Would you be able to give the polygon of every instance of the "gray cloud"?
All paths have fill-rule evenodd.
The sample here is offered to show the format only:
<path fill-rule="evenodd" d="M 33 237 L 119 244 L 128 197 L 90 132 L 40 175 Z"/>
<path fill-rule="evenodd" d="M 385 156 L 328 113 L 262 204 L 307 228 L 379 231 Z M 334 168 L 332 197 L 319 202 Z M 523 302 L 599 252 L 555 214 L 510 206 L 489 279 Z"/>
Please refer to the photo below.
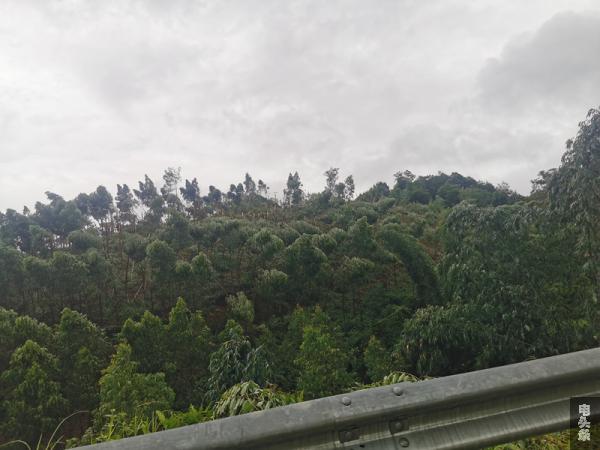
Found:
<path fill-rule="evenodd" d="M 501 55 L 488 61 L 480 73 L 481 99 L 491 107 L 520 108 L 548 107 L 554 110 L 568 106 L 580 106 L 591 102 L 590 107 L 599 102 L 600 94 L 600 14 L 596 13 L 578 14 L 570 12 L 556 15 L 541 26 L 537 31 L 516 37 L 505 47 Z"/>
<path fill-rule="evenodd" d="M 157 180 L 166 166 L 183 166 L 183 176 L 198 177 L 204 190 L 209 183 L 225 187 L 242 178 L 246 170 L 280 190 L 289 171 L 299 170 L 308 191 L 321 189 L 323 171 L 332 166 L 341 167 L 344 174 L 354 173 L 360 190 L 379 180 L 390 181 L 395 170 L 408 169 L 421 173 L 454 170 L 495 182 L 507 181 L 524 193 L 537 170 L 558 164 L 563 145 L 589 107 L 599 103 L 598 8 L 593 0 L 542 0 L 497 2 L 461 0 L 427 2 L 383 0 L 374 5 L 363 1 L 151 1 L 13 1 L 0 4 L 0 209 L 35 203 L 48 189 L 70 197 L 103 183 L 113 190 L 117 182 L 133 184 L 146 173 Z"/>

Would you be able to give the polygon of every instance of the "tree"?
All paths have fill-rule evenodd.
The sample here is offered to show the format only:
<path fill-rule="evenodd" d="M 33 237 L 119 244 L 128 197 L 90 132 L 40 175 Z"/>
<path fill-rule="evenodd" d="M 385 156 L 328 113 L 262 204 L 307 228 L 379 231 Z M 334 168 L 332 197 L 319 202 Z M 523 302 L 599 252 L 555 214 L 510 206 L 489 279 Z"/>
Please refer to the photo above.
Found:
<path fill-rule="evenodd" d="M 347 353 L 338 347 L 331 335 L 322 328 L 309 325 L 304 328 L 302 342 L 296 362 L 300 369 L 300 373 L 297 386 L 304 392 L 304 396 L 308 399 L 312 399 L 337 394 L 348 388 L 353 379 L 347 371 L 348 361 Z"/>
<path fill-rule="evenodd" d="M 206 254 L 201 252 L 193 258 L 191 263 L 192 267 L 192 272 L 199 282 L 207 282 L 214 274 L 214 269 L 210 260 Z"/>
<path fill-rule="evenodd" d="M 389 186 L 383 182 L 379 182 L 374 185 L 367 191 L 360 194 L 357 198 L 358 201 L 376 202 L 385 197 L 389 197 L 390 191 Z"/>
<path fill-rule="evenodd" d="M 208 205 L 212 207 L 213 213 L 217 211 L 221 208 L 222 204 L 222 199 L 223 195 L 221 191 L 211 184 L 209 187 L 209 191 L 207 195 L 203 197 L 203 201 Z"/>
<path fill-rule="evenodd" d="M 131 358 L 135 361 L 140 372 L 149 373 L 164 372 L 166 362 L 168 343 L 165 335 L 166 331 L 160 318 L 146 310 L 140 320 L 136 321 L 130 318 L 125 321 L 120 333 L 120 338 L 128 344 Z"/>
<path fill-rule="evenodd" d="M 240 183 L 237 187 L 235 184 L 231 184 L 230 187 L 229 191 L 227 194 L 227 199 L 231 202 L 236 205 L 238 205 L 241 203 L 243 192 L 243 187 Z"/>
<path fill-rule="evenodd" d="M 3 336 L 0 340 L 0 373 L 6 370 L 10 361 L 11 356 L 15 350 L 23 345 L 29 340 L 33 341 L 41 347 L 47 348 L 51 346 L 53 341 L 53 337 L 51 328 L 44 324 L 28 316 L 20 316 L 13 311 L 0 308 L 0 336 Z"/>
<path fill-rule="evenodd" d="M 293 175 L 290 173 L 287 180 L 286 189 L 284 189 L 284 200 L 285 204 L 289 206 L 293 205 L 294 206 L 299 205 L 302 201 L 304 197 L 304 193 L 302 189 L 302 184 L 299 176 L 297 171 Z"/>
<path fill-rule="evenodd" d="M 262 388 L 253 381 L 248 381 L 234 385 L 221 395 L 222 396 L 215 406 L 215 417 L 230 417 L 255 411 L 259 411 L 295 403 L 302 401 L 302 396 L 298 395 L 288 394 L 279 390 L 274 386 L 269 386 Z"/>
<path fill-rule="evenodd" d="M 577 243 L 577 249 L 581 254 L 586 256 L 586 263 L 583 268 L 589 275 L 596 286 L 593 303 L 597 303 L 600 298 L 600 147 L 600 109 L 590 109 L 585 120 L 579 124 L 579 130 L 575 139 L 567 141 L 567 149 L 562 158 L 561 166 L 551 177 L 549 185 L 551 207 L 562 215 L 564 222 L 573 222 L 580 234 Z"/>
<path fill-rule="evenodd" d="M 126 183 L 122 185 L 118 184 L 117 185 L 116 206 L 119 212 L 119 218 L 120 222 L 134 223 L 136 218 L 134 209 L 138 205 L 138 201 L 134 198 L 132 192 Z"/>
<path fill-rule="evenodd" d="M 192 404 L 201 404 L 208 376 L 208 365 L 211 346 L 211 334 L 201 311 L 191 312 L 183 299 L 179 298 L 175 306 L 170 310 L 168 322 L 165 326 L 165 338 L 168 350 L 165 370 L 169 384 L 174 390 L 176 394 L 175 407 L 184 408 Z"/>
<path fill-rule="evenodd" d="M 406 170 L 402 172 L 400 171 L 394 174 L 395 182 L 394 189 L 403 190 L 407 188 L 411 184 L 412 184 L 416 177 L 410 170 Z"/>
<path fill-rule="evenodd" d="M 152 180 L 146 174 L 144 182 L 138 182 L 139 186 L 139 190 L 134 189 L 133 192 L 140 202 L 140 203 L 148 208 L 152 206 L 153 201 L 158 197 L 158 193 L 156 188 Z"/>
<path fill-rule="evenodd" d="M 58 368 L 57 359 L 44 348 L 32 340 L 27 340 L 22 346 L 15 350 L 11 358 L 9 367 L 0 377 L 0 390 L 2 399 L 0 411 L 0 431 L 3 435 L 20 439 L 31 442 L 37 441 L 41 434 L 47 434 L 52 431 L 57 424 L 60 417 L 64 416 L 67 410 L 67 402 L 61 393 L 61 389 L 58 380 Z"/>
<path fill-rule="evenodd" d="M 200 190 L 197 179 L 195 178 L 190 182 L 189 180 L 185 179 L 185 187 L 178 188 L 184 200 L 188 205 L 187 211 L 193 217 L 197 219 L 201 218 L 202 212 L 203 201 L 200 195 Z"/>
<path fill-rule="evenodd" d="M 432 261 L 430 257 L 426 254 L 413 237 L 404 233 L 397 225 L 390 224 L 383 227 L 379 234 L 379 238 L 385 243 L 386 248 L 398 256 L 405 266 L 415 285 L 416 294 L 418 303 L 421 307 L 428 304 L 439 304 L 442 300 L 439 284 L 439 279 Z"/>
<path fill-rule="evenodd" d="M 345 179 L 344 184 L 344 199 L 348 201 L 353 199 L 355 190 L 355 186 L 353 177 L 354 176 L 350 175 Z"/>
<path fill-rule="evenodd" d="M 284 243 L 280 238 L 270 231 L 266 229 L 262 229 L 254 234 L 247 242 L 250 251 L 255 254 L 257 259 L 256 262 L 259 265 L 263 265 L 267 263 L 284 248 Z"/>
<path fill-rule="evenodd" d="M 173 212 L 166 221 L 162 237 L 171 247 L 177 250 L 190 246 L 192 243 L 192 238 L 190 232 L 190 223 L 188 218 L 184 214 L 177 212 Z"/>
<path fill-rule="evenodd" d="M 151 274 L 154 288 L 160 297 L 162 304 L 163 312 L 166 308 L 164 301 L 169 294 L 174 277 L 173 276 L 175 269 L 177 257 L 175 252 L 166 242 L 159 240 L 155 240 L 146 246 L 146 257 Z"/>
<path fill-rule="evenodd" d="M 386 349 L 378 338 L 371 336 L 365 349 L 363 358 L 367 370 L 367 374 L 372 383 L 383 379 L 387 375 L 394 371 L 393 359 L 389 350 Z"/>
<path fill-rule="evenodd" d="M 286 248 L 283 254 L 284 272 L 289 274 L 292 290 L 298 293 L 298 298 L 303 298 L 304 301 L 310 300 L 319 296 L 319 286 L 318 282 L 322 276 L 326 274 L 328 258 L 320 249 L 313 245 L 311 237 L 305 234 L 295 240 L 293 244 Z"/>
<path fill-rule="evenodd" d="M 53 308 L 52 316 L 57 320 L 60 309 L 66 305 L 74 308 L 76 304 L 81 309 L 83 301 L 82 291 L 84 291 L 87 279 L 87 269 L 85 263 L 75 256 L 69 253 L 61 251 L 62 252 L 55 252 L 49 262 L 50 264 L 51 284 L 53 292 L 60 303 L 60 308 L 55 304 Z"/>
<path fill-rule="evenodd" d="M 459 187 L 447 181 L 444 185 L 442 185 L 438 191 L 438 196 L 443 199 L 446 206 L 452 207 L 460 202 L 460 191 Z"/>
<path fill-rule="evenodd" d="M 8 304 L 8 299 L 18 297 L 18 293 L 22 291 L 22 284 L 23 286 L 25 271 L 24 273 L 23 259 L 19 251 L 0 242 L 0 292 L 2 292 L 0 297 L 4 296 L 5 300 L 2 303 L 3 306 L 13 306 Z"/>
<path fill-rule="evenodd" d="M 208 388 L 207 397 L 215 401 L 230 387 L 243 381 L 253 381 L 262 386 L 267 382 L 270 374 L 270 366 L 261 347 L 253 348 L 248 338 L 244 336 L 242 327 L 233 320 L 229 320 L 225 328 L 220 335 L 221 346 L 210 356 Z"/>
<path fill-rule="evenodd" d="M 194 204 L 200 197 L 200 191 L 197 179 L 193 178 L 191 182 L 186 179 L 185 182 L 185 187 L 178 188 L 184 200 L 190 204 Z"/>
<path fill-rule="evenodd" d="M 111 194 L 107 190 L 104 186 L 98 186 L 96 190 L 89 195 L 89 209 L 90 213 L 95 220 L 102 223 L 107 216 L 112 213 L 113 207 L 113 199 Z"/>
<path fill-rule="evenodd" d="M 339 168 L 334 168 L 332 167 L 324 173 L 324 174 L 326 178 L 326 184 L 325 191 L 332 193 L 336 192 L 335 191 L 335 188 L 337 184 L 339 171 Z"/>
<path fill-rule="evenodd" d="M 233 319 L 238 321 L 247 325 L 251 324 L 254 320 L 254 307 L 252 303 L 246 296 L 243 292 L 238 292 L 237 294 L 228 296 L 226 302 L 231 315 Z"/>
<path fill-rule="evenodd" d="M 164 323 L 160 318 L 146 311 L 139 322 L 128 319 L 123 326 L 120 336 L 131 348 L 131 357 L 138 365 L 139 371 L 143 373 L 164 373 L 168 384 L 176 394 L 175 406 L 181 408 L 187 407 L 191 402 L 197 404 L 202 401 L 203 390 L 208 376 L 208 361 L 210 346 L 210 332 L 200 311 L 194 313 L 190 312 L 184 300 L 180 297 L 169 313 L 168 323 Z"/>
<path fill-rule="evenodd" d="M 110 364 L 104 371 L 99 383 L 100 387 L 100 404 L 95 421 L 102 423 L 106 415 L 112 411 L 125 413 L 128 417 L 139 416 L 149 418 L 155 410 L 166 410 L 171 408 L 176 395 L 166 382 L 164 373 L 143 374 L 138 372 L 138 364 L 131 359 L 131 347 L 125 343 L 120 343 L 117 347 Z"/>
<path fill-rule="evenodd" d="M 528 205 L 509 205 L 481 208 L 462 202 L 451 211 L 446 222 L 444 236 L 446 253 L 440 265 L 440 270 L 445 299 L 449 301 L 448 308 L 427 312 L 427 320 L 440 336 L 447 334 L 450 321 L 456 323 L 459 317 L 482 326 L 485 332 L 472 335 L 465 334 L 464 323 L 455 329 L 455 351 L 465 353 L 467 359 L 478 368 L 521 361 L 529 357 L 539 357 L 576 350 L 588 338 L 591 324 L 589 312 L 577 306 L 589 296 L 592 284 L 581 271 L 582 256 L 570 251 L 574 247 L 577 236 L 566 229 L 556 228 L 556 224 L 545 212 L 540 212 Z M 423 324 L 415 324 L 415 339 L 423 341 Z M 478 353 L 475 357 L 468 356 L 466 348 L 459 349 L 458 344 L 474 348 Z M 437 350 L 440 354 L 452 355 L 440 345 Z M 457 363 L 452 370 L 461 371 L 465 368 Z M 435 337 L 429 345 L 433 350 Z M 472 345 L 476 341 L 479 351 Z"/>
<path fill-rule="evenodd" d="M 258 188 L 257 190 L 258 194 L 264 197 L 266 197 L 268 194 L 269 187 L 265 184 L 263 180 L 259 179 L 258 184 Z"/>
<path fill-rule="evenodd" d="M 176 168 L 170 167 L 165 170 L 163 175 L 164 185 L 161 189 L 161 192 L 165 198 L 169 196 L 167 195 L 173 194 L 177 197 L 177 186 L 181 178 L 181 167 Z"/>
<path fill-rule="evenodd" d="M 482 318 L 474 305 L 461 305 L 453 304 L 449 306 L 429 306 L 418 310 L 410 320 L 404 326 L 403 337 L 397 346 L 397 351 L 405 355 L 411 366 L 418 375 L 441 376 L 457 373 L 461 373 L 488 366 L 489 362 L 482 361 L 481 357 L 484 353 L 484 349 L 490 338 L 490 333 L 485 331 L 486 326 L 481 323 Z"/>
<path fill-rule="evenodd" d="M 60 370 L 63 387 L 63 392 L 70 405 L 71 410 L 76 411 L 84 410 L 91 411 L 97 406 L 99 399 L 98 381 L 101 375 L 101 369 L 107 365 L 110 352 L 110 346 L 103 332 L 83 315 L 66 307 L 62 312 L 59 324 L 57 326 L 55 336 L 55 352 L 60 362 Z"/>
<path fill-rule="evenodd" d="M 244 186 L 245 193 L 247 196 L 251 195 L 255 195 L 257 192 L 256 188 L 256 184 L 252 178 L 248 173 L 245 174 L 245 179 L 243 184 Z"/>

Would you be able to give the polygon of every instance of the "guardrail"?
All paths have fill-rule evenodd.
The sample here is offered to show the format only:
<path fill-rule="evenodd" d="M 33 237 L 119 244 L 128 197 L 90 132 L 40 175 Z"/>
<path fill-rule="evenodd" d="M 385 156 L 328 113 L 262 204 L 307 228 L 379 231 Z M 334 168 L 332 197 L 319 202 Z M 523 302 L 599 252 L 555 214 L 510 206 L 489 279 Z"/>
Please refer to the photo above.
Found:
<path fill-rule="evenodd" d="M 570 397 L 600 396 L 600 348 L 598 348 L 505 366 L 413 383 L 403 383 L 358 391 L 243 415 L 131 438 L 83 447 L 90 450 L 155 450 L 270 449 L 355 449 L 379 450 L 416 449 L 475 449 L 569 428 Z"/>

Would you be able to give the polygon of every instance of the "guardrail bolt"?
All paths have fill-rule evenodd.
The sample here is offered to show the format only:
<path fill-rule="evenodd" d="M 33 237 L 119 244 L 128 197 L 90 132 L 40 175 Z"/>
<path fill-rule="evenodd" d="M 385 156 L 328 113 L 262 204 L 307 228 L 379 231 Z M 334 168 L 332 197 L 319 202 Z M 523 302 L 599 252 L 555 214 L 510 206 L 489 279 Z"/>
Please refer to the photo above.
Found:
<path fill-rule="evenodd" d="M 396 396 L 400 396 L 404 393 L 403 389 L 398 386 L 394 386 L 392 390 L 393 392 Z"/>
<path fill-rule="evenodd" d="M 341 401 L 343 405 L 347 406 L 351 405 L 352 402 L 350 398 L 346 396 L 342 398 Z"/>
<path fill-rule="evenodd" d="M 399 440 L 399 445 L 404 448 L 409 447 L 409 440 L 406 438 L 402 438 L 400 439 Z"/>
<path fill-rule="evenodd" d="M 339 439 L 341 443 L 343 443 L 360 439 L 360 435 L 359 430 L 358 428 L 352 428 L 352 429 L 340 431 L 339 435 Z"/>
<path fill-rule="evenodd" d="M 403 431 L 407 430 L 408 428 L 408 423 L 406 419 L 397 419 L 390 421 L 389 426 L 390 432 L 393 434 Z"/>

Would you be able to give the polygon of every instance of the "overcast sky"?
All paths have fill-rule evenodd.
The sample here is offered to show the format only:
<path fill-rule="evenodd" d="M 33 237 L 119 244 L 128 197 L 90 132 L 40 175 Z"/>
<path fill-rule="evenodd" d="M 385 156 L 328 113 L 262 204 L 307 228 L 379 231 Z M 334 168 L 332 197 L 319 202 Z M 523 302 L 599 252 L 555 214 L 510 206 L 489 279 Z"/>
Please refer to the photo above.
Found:
<path fill-rule="evenodd" d="M 114 193 L 117 182 L 133 185 L 147 173 L 160 185 L 163 168 L 181 165 L 183 178 L 197 177 L 205 194 L 210 183 L 227 190 L 230 183 L 242 181 L 245 171 L 266 181 L 278 195 L 290 171 L 298 171 L 308 191 L 319 191 L 324 184 L 322 173 L 331 166 L 340 167 L 342 177 L 353 173 L 359 192 L 380 180 L 391 182 L 396 171 L 408 169 L 418 174 L 456 171 L 495 183 L 505 181 L 522 193 L 529 193 L 530 181 L 539 170 L 558 166 L 566 139 L 573 136 L 589 108 L 600 105 L 600 3 L 596 0 L 389 0 L 303 1 L 269 0 L 212 1 L 162 0 L 144 1 L 4 0 L 0 2 L 0 210 L 31 206 L 49 190 L 70 198 L 104 184 Z"/>

